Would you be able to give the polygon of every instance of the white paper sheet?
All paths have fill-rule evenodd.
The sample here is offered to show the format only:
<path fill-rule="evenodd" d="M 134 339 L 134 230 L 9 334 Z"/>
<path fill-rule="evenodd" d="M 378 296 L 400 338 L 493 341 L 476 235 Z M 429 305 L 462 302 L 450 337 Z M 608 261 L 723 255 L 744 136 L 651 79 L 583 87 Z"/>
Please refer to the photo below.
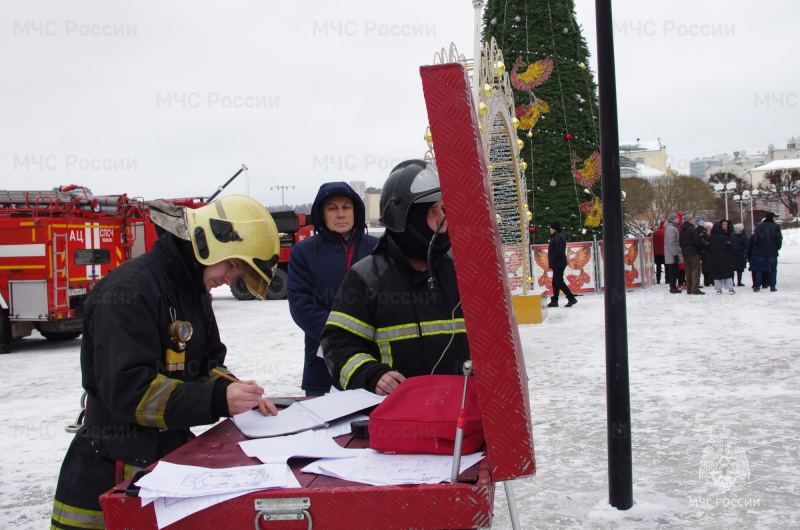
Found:
<path fill-rule="evenodd" d="M 269 464 L 285 463 L 290 457 L 339 458 L 348 458 L 355 455 L 350 453 L 351 450 L 341 447 L 331 438 L 326 436 L 318 437 L 309 437 L 301 433 L 300 435 L 295 435 L 256 439 L 239 442 L 240 446 L 247 456 L 258 458 L 262 463 Z"/>
<path fill-rule="evenodd" d="M 137 481 L 136 485 L 166 497 L 193 497 L 281 487 L 286 487 L 291 470 L 284 464 L 267 464 L 217 469 L 183 465 L 160 461 L 152 471 Z"/>
<path fill-rule="evenodd" d="M 446 455 L 386 455 L 367 448 L 358 457 L 345 459 L 321 459 L 303 468 L 302 471 L 332 476 L 347 480 L 379 486 L 384 485 L 419 484 L 434 484 L 450 480 L 453 457 Z M 458 472 L 462 472 L 484 458 L 482 452 L 462 456 Z"/>
<path fill-rule="evenodd" d="M 241 492 L 184 498 L 164 497 L 150 498 L 147 503 L 143 497 L 142 502 L 143 506 L 150 502 L 155 502 L 154 506 L 158 527 L 160 529 L 165 527 L 192 514 L 214 505 L 245 494 L 250 493 L 250 491 L 239 491 Z M 292 473 L 289 473 L 287 484 L 287 488 L 299 488 L 302 487 Z"/>
<path fill-rule="evenodd" d="M 332 393 L 325 396 L 294 403 L 289 407 L 280 411 L 277 416 L 263 416 L 257 411 L 250 411 L 231 417 L 233 422 L 246 437 L 255 438 L 292 434 L 322 426 L 329 422 L 381 403 L 385 397 L 377 395 L 362 389 L 357 389 Z"/>

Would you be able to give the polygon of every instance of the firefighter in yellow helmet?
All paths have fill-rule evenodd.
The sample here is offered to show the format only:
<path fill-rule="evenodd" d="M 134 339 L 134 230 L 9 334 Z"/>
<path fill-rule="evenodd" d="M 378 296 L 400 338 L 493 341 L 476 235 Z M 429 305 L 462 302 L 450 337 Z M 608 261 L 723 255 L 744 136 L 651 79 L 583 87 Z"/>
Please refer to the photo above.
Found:
<path fill-rule="evenodd" d="M 211 424 L 223 418 L 258 407 L 263 414 L 277 414 L 277 408 L 263 396 L 263 388 L 254 382 L 233 383 L 212 372 L 213 368 L 229 375 L 224 363 L 227 348 L 221 343 L 209 293 L 212 288 L 231 283 L 239 272 L 254 295 L 263 297 L 279 256 L 279 240 L 274 221 L 262 205 L 247 196 L 230 195 L 197 209 L 184 209 L 164 202 L 151 204 L 150 216 L 162 232 L 151 251 L 121 265 L 98 283 L 85 303 L 81 358 L 82 383 L 86 393 L 85 417 L 67 452 L 58 481 L 51 524 L 53 528 L 104 528 L 99 496 L 189 440 L 192 426 Z"/>

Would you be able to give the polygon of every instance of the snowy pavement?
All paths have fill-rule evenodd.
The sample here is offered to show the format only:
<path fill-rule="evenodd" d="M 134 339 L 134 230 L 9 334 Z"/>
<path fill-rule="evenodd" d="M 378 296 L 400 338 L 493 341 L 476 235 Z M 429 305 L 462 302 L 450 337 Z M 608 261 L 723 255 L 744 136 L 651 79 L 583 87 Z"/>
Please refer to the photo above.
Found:
<path fill-rule="evenodd" d="M 800 230 L 787 231 L 779 260 L 778 293 L 739 288 L 736 295 L 671 295 L 663 284 L 627 293 L 633 452 L 633 509 L 620 511 L 608 506 L 605 375 L 604 306 L 602 296 L 583 295 L 576 307 L 551 309 L 545 324 L 520 326 L 529 381 L 537 466 L 537 475 L 513 481 L 522 528 L 800 528 L 800 404 L 798 325 L 800 307 Z M 71 437 L 63 427 L 76 419 L 80 399 L 79 340 L 53 344 L 37 336 L 16 343 L 16 353 L 0 356 L 5 382 L 0 388 L 0 528 L 37 529 L 47 528 L 57 474 Z M 229 346 L 228 367 L 238 376 L 256 380 L 274 396 L 300 395 L 303 348 L 302 335 L 290 318 L 286 301 L 238 302 L 223 288 L 215 290 L 215 308 L 223 340 Z M 497 488 L 493 529 L 511 528 L 503 488 Z"/>

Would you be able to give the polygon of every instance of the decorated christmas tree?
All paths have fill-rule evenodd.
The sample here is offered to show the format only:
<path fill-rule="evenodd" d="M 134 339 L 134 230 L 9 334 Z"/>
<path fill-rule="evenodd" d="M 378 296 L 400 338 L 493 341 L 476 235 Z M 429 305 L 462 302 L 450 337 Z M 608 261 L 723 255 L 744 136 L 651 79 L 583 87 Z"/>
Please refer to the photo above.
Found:
<path fill-rule="evenodd" d="M 503 51 L 505 67 L 510 71 L 516 109 L 515 114 L 519 121 L 518 136 L 525 143 L 519 155 L 527 163 L 526 181 L 533 218 L 531 222 L 532 243 L 545 243 L 550 237 L 548 227 L 552 221 L 560 221 L 568 241 L 590 240 L 594 236 L 601 238 L 601 227 L 599 121 L 596 86 L 588 61 L 588 49 L 574 14 L 573 0 L 546 0 L 506 1 L 488 0 L 484 15 L 484 41 L 489 42 L 493 36 Z"/>

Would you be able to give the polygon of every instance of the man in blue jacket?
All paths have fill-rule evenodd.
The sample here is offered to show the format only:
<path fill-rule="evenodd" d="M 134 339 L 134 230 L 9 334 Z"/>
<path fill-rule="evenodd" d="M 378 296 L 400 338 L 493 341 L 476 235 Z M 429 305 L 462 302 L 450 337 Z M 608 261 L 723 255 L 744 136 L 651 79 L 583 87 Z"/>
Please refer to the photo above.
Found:
<path fill-rule="evenodd" d="M 324 183 L 320 188 L 312 206 L 311 219 L 317 234 L 296 244 L 292 249 L 287 278 L 287 296 L 292 317 L 295 322 L 305 333 L 305 360 L 301 387 L 308 396 L 324 395 L 334 383 L 320 352 L 319 338 L 342 280 L 352 265 L 368 255 L 376 247 L 378 239 L 366 233 L 365 208 L 361 199 L 349 185 L 343 182 Z"/>
<path fill-rule="evenodd" d="M 762 270 L 769 270 L 769 275 L 768 279 L 771 293 L 777 291 L 776 287 L 777 277 L 777 260 L 782 244 L 782 235 L 780 226 L 773 221 L 778 215 L 770 211 L 762 223 L 758 224 L 754 232 L 752 241 L 758 247 L 758 251 L 763 260 L 763 267 L 756 270 L 756 276 L 755 280 L 757 285 L 761 285 L 762 277 Z"/>

